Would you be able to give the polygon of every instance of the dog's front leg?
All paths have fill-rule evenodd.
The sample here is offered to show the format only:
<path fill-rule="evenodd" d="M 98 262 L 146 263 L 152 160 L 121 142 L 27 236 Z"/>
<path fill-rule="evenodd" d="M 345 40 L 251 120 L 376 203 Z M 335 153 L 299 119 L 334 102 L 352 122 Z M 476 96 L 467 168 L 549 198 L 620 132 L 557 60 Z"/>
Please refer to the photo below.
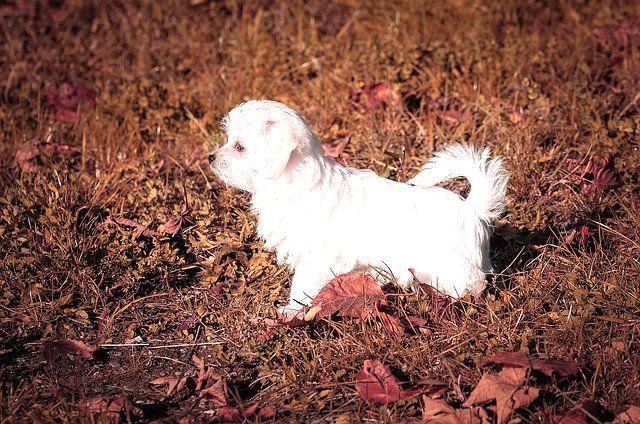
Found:
<path fill-rule="evenodd" d="M 287 305 L 279 308 L 279 313 L 288 317 L 293 317 L 298 315 L 304 306 L 309 306 L 314 298 L 331 277 L 330 272 L 320 272 L 315 267 L 299 264 L 296 268 L 292 281 L 289 301 Z"/>

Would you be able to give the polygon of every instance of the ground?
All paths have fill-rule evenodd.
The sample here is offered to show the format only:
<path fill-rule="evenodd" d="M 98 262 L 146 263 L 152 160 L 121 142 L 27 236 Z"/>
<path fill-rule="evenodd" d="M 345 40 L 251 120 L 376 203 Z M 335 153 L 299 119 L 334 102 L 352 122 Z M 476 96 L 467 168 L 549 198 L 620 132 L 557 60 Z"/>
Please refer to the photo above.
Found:
<path fill-rule="evenodd" d="M 447 1 L 441 2 L 217 2 L 176 2 L 29 1 L 0 3 L 0 324 L 0 421 L 84 422 L 93 420 L 206 421 L 216 418 L 244 419 L 237 411 L 258 405 L 245 419 L 282 422 L 394 422 L 421 419 L 429 395 L 460 407 L 486 371 L 479 362 L 495 353 L 519 351 L 544 359 L 559 358 L 580 364 L 580 372 L 570 377 L 535 378 L 541 395 L 529 406 L 512 411 L 511 419 L 548 423 L 569 412 L 603 422 L 640 401 L 640 153 L 637 142 L 640 123 L 640 8 L 636 2 Z M 446 299 L 402 291 L 391 282 L 383 289 L 394 312 L 420 323 L 420 331 L 389 332 L 375 320 L 324 318 L 302 326 L 271 326 L 276 307 L 286 302 L 291 275 L 257 239 L 246 195 L 222 184 L 207 168 L 207 151 L 224 142 L 219 120 L 237 103 L 252 98 L 275 98 L 298 110 L 330 153 L 349 166 L 369 169 L 404 182 L 440 147 L 457 141 L 486 146 L 502 157 L 511 175 L 505 212 L 492 237 L 492 260 L 496 271 L 484 296 L 445 307 Z M 405 387 L 441 387 L 441 392 L 387 403 L 366 402 L 354 387 L 365 360 L 381 361 Z M 222 400 L 200 393 L 214 381 L 227 387 Z M 170 393 L 156 379 L 169 376 L 185 384 Z"/>

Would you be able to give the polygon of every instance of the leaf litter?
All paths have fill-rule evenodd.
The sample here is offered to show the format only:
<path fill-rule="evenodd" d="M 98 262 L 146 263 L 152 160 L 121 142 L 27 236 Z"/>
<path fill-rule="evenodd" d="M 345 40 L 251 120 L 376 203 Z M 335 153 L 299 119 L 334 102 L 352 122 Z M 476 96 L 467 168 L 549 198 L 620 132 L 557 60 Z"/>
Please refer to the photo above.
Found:
<path fill-rule="evenodd" d="M 480 378 L 476 369 L 488 352 L 544 352 L 544 357 L 577 358 L 585 378 L 546 366 L 536 371 L 532 358 L 487 366 L 488 376 L 510 369 L 527 370 L 527 379 L 517 387 L 539 389 L 537 401 L 510 412 L 510 420 L 547 422 L 564 413 L 590 420 L 576 405 L 604 422 L 634 414 L 637 359 L 637 272 L 637 135 L 638 15 L 632 3 L 580 2 L 560 9 L 526 1 L 514 8 L 501 5 L 488 9 L 457 1 L 441 5 L 356 7 L 352 2 L 312 2 L 300 5 L 229 4 L 196 0 L 179 8 L 161 1 L 130 4 L 16 1 L 0 5 L 3 31 L 0 154 L 0 297 L 1 411 L 7 421 L 96 421 L 112 408 L 114 420 L 207 421 L 211 419 L 257 420 L 276 414 L 272 421 L 402 421 L 435 415 L 436 419 L 497 420 L 497 398 L 464 407 Z M 206 168 L 206 153 L 221 141 L 219 118 L 236 103 L 251 97 L 277 98 L 296 107 L 326 145 L 326 153 L 352 166 L 386 172 L 399 182 L 412 176 L 435 149 L 461 140 L 487 147 L 504 157 L 511 173 L 507 210 L 492 239 L 492 262 L 496 270 L 483 297 L 453 302 L 420 289 L 420 297 L 387 285 L 383 299 L 360 298 L 364 319 L 343 309 L 317 319 L 321 306 L 288 323 L 269 317 L 270 309 L 286 299 L 289 276 L 255 236 L 247 197 L 222 185 Z M 363 400 L 353 386 L 365 360 L 376 361 L 416 383 L 399 383 L 403 390 L 428 388 L 427 393 L 383 404 Z M 214 372 L 197 392 L 199 368 L 189 359 L 195 354 Z M 129 403 L 145 412 L 141 419 L 116 399 L 124 389 Z M 431 378 L 448 383 L 439 397 L 431 393 Z M 90 350 L 104 344 L 110 356 L 102 362 Z M 598 402 L 607 415 L 586 407 L 586 399 Z M 88 412 L 81 399 L 95 398 L 95 412 Z M 566 157 L 585 160 L 567 164 Z"/>

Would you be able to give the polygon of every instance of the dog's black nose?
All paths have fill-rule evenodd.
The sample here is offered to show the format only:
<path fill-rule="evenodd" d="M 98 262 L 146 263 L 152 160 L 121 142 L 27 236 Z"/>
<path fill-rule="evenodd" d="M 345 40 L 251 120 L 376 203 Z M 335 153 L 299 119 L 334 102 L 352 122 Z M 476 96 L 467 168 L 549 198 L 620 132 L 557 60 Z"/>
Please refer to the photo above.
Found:
<path fill-rule="evenodd" d="M 214 162 L 216 157 L 216 154 L 214 153 L 210 153 L 208 157 L 208 161 L 210 164 Z"/>

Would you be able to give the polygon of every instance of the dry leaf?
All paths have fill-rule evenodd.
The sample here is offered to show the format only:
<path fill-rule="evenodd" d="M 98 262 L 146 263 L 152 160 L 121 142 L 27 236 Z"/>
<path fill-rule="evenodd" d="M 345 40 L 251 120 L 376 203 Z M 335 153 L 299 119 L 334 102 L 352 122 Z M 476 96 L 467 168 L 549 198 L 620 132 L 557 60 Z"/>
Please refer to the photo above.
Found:
<path fill-rule="evenodd" d="M 195 383 L 192 378 L 188 377 L 175 377 L 167 376 L 158 378 L 150 382 L 150 384 L 157 385 L 168 385 L 166 393 L 166 396 L 169 396 L 180 391 L 183 387 L 191 386 L 191 389 L 195 389 Z"/>
<path fill-rule="evenodd" d="M 312 306 L 317 306 L 321 308 L 316 315 L 317 318 L 327 317 L 336 313 L 341 316 L 363 318 L 370 316 L 378 305 L 386 298 L 379 285 L 373 278 L 362 273 L 353 273 L 351 274 L 346 274 L 336 277 L 323 287 L 312 302 Z"/>
<path fill-rule="evenodd" d="M 114 397 L 97 396 L 92 398 L 85 402 L 85 407 L 90 414 L 97 414 L 104 415 L 109 418 L 112 422 L 120 422 L 121 414 L 125 414 L 128 418 L 132 415 L 139 417 L 143 416 L 142 410 L 134 406 L 130 400 L 125 395 L 119 395 Z"/>
<path fill-rule="evenodd" d="M 89 360 L 93 359 L 97 351 L 97 347 L 88 345 L 81 341 L 68 339 L 55 341 L 45 341 L 43 344 L 43 352 L 49 361 L 53 361 L 63 354 L 69 354 L 75 356 L 79 359 L 85 360 Z"/>
<path fill-rule="evenodd" d="M 161 237 L 161 234 L 151 229 L 144 225 L 139 223 L 134 220 L 126 218 L 112 218 L 110 217 L 105 220 L 105 223 L 114 223 L 118 225 L 124 226 L 131 227 L 135 228 L 134 239 L 138 239 L 142 236 L 148 237 L 157 238 Z"/>
<path fill-rule="evenodd" d="M 204 398 L 213 403 L 214 405 L 223 407 L 227 405 L 227 391 L 226 378 L 215 372 L 212 368 L 207 366 L 202 359 L 195 355 L 193 355 L 192 360 L 198 367 L 198 376 L 196 382 L 196 390 L 200 393 L 197 395 L 201 398 Z"/>
<path fill-rule="evenodd" d="M 429 423 L 456 424 L 481 424 L 490 422 L 488 415 L 481 407 L 465 408 L 456 409 L 452 407 L 443 400 L 436 400 L 432 399 L 427 396 L 423 396 L 424 405 L 423 410 L 422 422 Z"/>
<path fill-rule="evenodd" d="M 450 125 L 459 125 L 461 122 L 469 117 L 469 112 L 462 112 L 454 110 L 440 110 L 435 112 L 435 115 L 443 122 Z"/>
<path fill-rule="evenodd" d="M 615 424 L 635 424 L 640 423 L 640 407 L 638 406 L 632 405 L 625 411 L 617 415 L 613 422 Z"/>
<path fill-rule="evenodd" d="M 599 156 L 595 155 L 590 158 L 586 164 L 579 164 L 574 160 L 569 160 L 568 164 L 581 179 L 586 180 L 586 184 L 582 188 L 582 193 L 587 195 L 594 194 L 598 195 L 603 193 L 617 184 L 617 180 L 615 176 L 615 170 L 612 159 L 609 155 Z"/>
<path fill-rule="evenodd" d="M 495 366 L 527 368 L 537 370 L 550 377 L 555 372 L 562 377 L 566 377 L 577 374 L 580 371 L 581 367 L 578 363 L 570 361 L 555 359 L 541 359 L 534 356 L 525 354 L 521 352 L 501 352 L 494 355 L 480 363 L 481 367 Z"/>
<path fill-rule="evenodd" d="M 538 397 L 539 389 L 525 385 L 527 370 L 523 368 L 505 368 L 497 374 L 485 374 L 464 404 L 464 406 L 470 407 L 476 404 L 496 400 L 497 423 L 505 423 L 513 411 L 521 407 L 526 407 Z"/>
<path fill-rule="evenodd" d="M 37 145 L 31 142 L 22 144 L 16 152 L 15 158 L 21 170 L 25 172 L 33 173 L 39 171 L 39 166 L 34 163 L 34 159 L 41 155 Z"/>
<path fill-rule="evenodd" d="M 356 377 L 356 388 L 359 395 L 368 402 L 382 403 L 383 404 L 396 401 L 402 398 L 402 390 L 397 379 L 393 375 L 388 367 L 376 360 L 365 360 L 363 367 L 358 373 Z"/>
<path fill-rule="evenodd" d="M 65 123 L 74 123 L 78 116 L 79 108 L 81 104 L 91 104 L 95 103 L 96 95 L 94 91 L 81 84 L 62 83 L 59 87 L 52 87 L 46 94 L 47 102 L 53 111 L 57 121 Z"/>
<path fill-rule="evenodd" d="M 381 321 L 383 327 L 388 333 L 396 335 L 400 335 L 404 334 L 405 330 L 403 326 L 400 322 L 396 317 L 385 312 L 380 311 L 376 311 L 376 315 Z"/>
<path fill-rule="evenodd" d="M 233 406 L 226 406 L 216 409 L 216 415 L 210 420 L 215 421 L 219 421 L 234 422 L 251 420 L 256 421 L 271 420 L 276 414 L 276 410 L 273 406 L 261 407 L 257 404 L 254 404 L 242 411 L 237 407 Z"/>
<path fill-rule="evenodd" d="M 353 103 L 360 103 L 364 95 L 365 98 L 365 106 L 370 109 L 382 108 L 388 105 L 397 103 L 398 99 L 398 94 L 395 88 L 390 83 L 380 82 L 382 83 L 368 84 L 364 85 L 360 90 L 356 90 L 350 89 L 349 98 Z"/>
<path fill-rule="evenodd" d="M 554 419 L 557 424 L 587 424 L 588 422 L 584 414 L 566 414 L 568 415 L 556 416 L 555 415 Z"/>

